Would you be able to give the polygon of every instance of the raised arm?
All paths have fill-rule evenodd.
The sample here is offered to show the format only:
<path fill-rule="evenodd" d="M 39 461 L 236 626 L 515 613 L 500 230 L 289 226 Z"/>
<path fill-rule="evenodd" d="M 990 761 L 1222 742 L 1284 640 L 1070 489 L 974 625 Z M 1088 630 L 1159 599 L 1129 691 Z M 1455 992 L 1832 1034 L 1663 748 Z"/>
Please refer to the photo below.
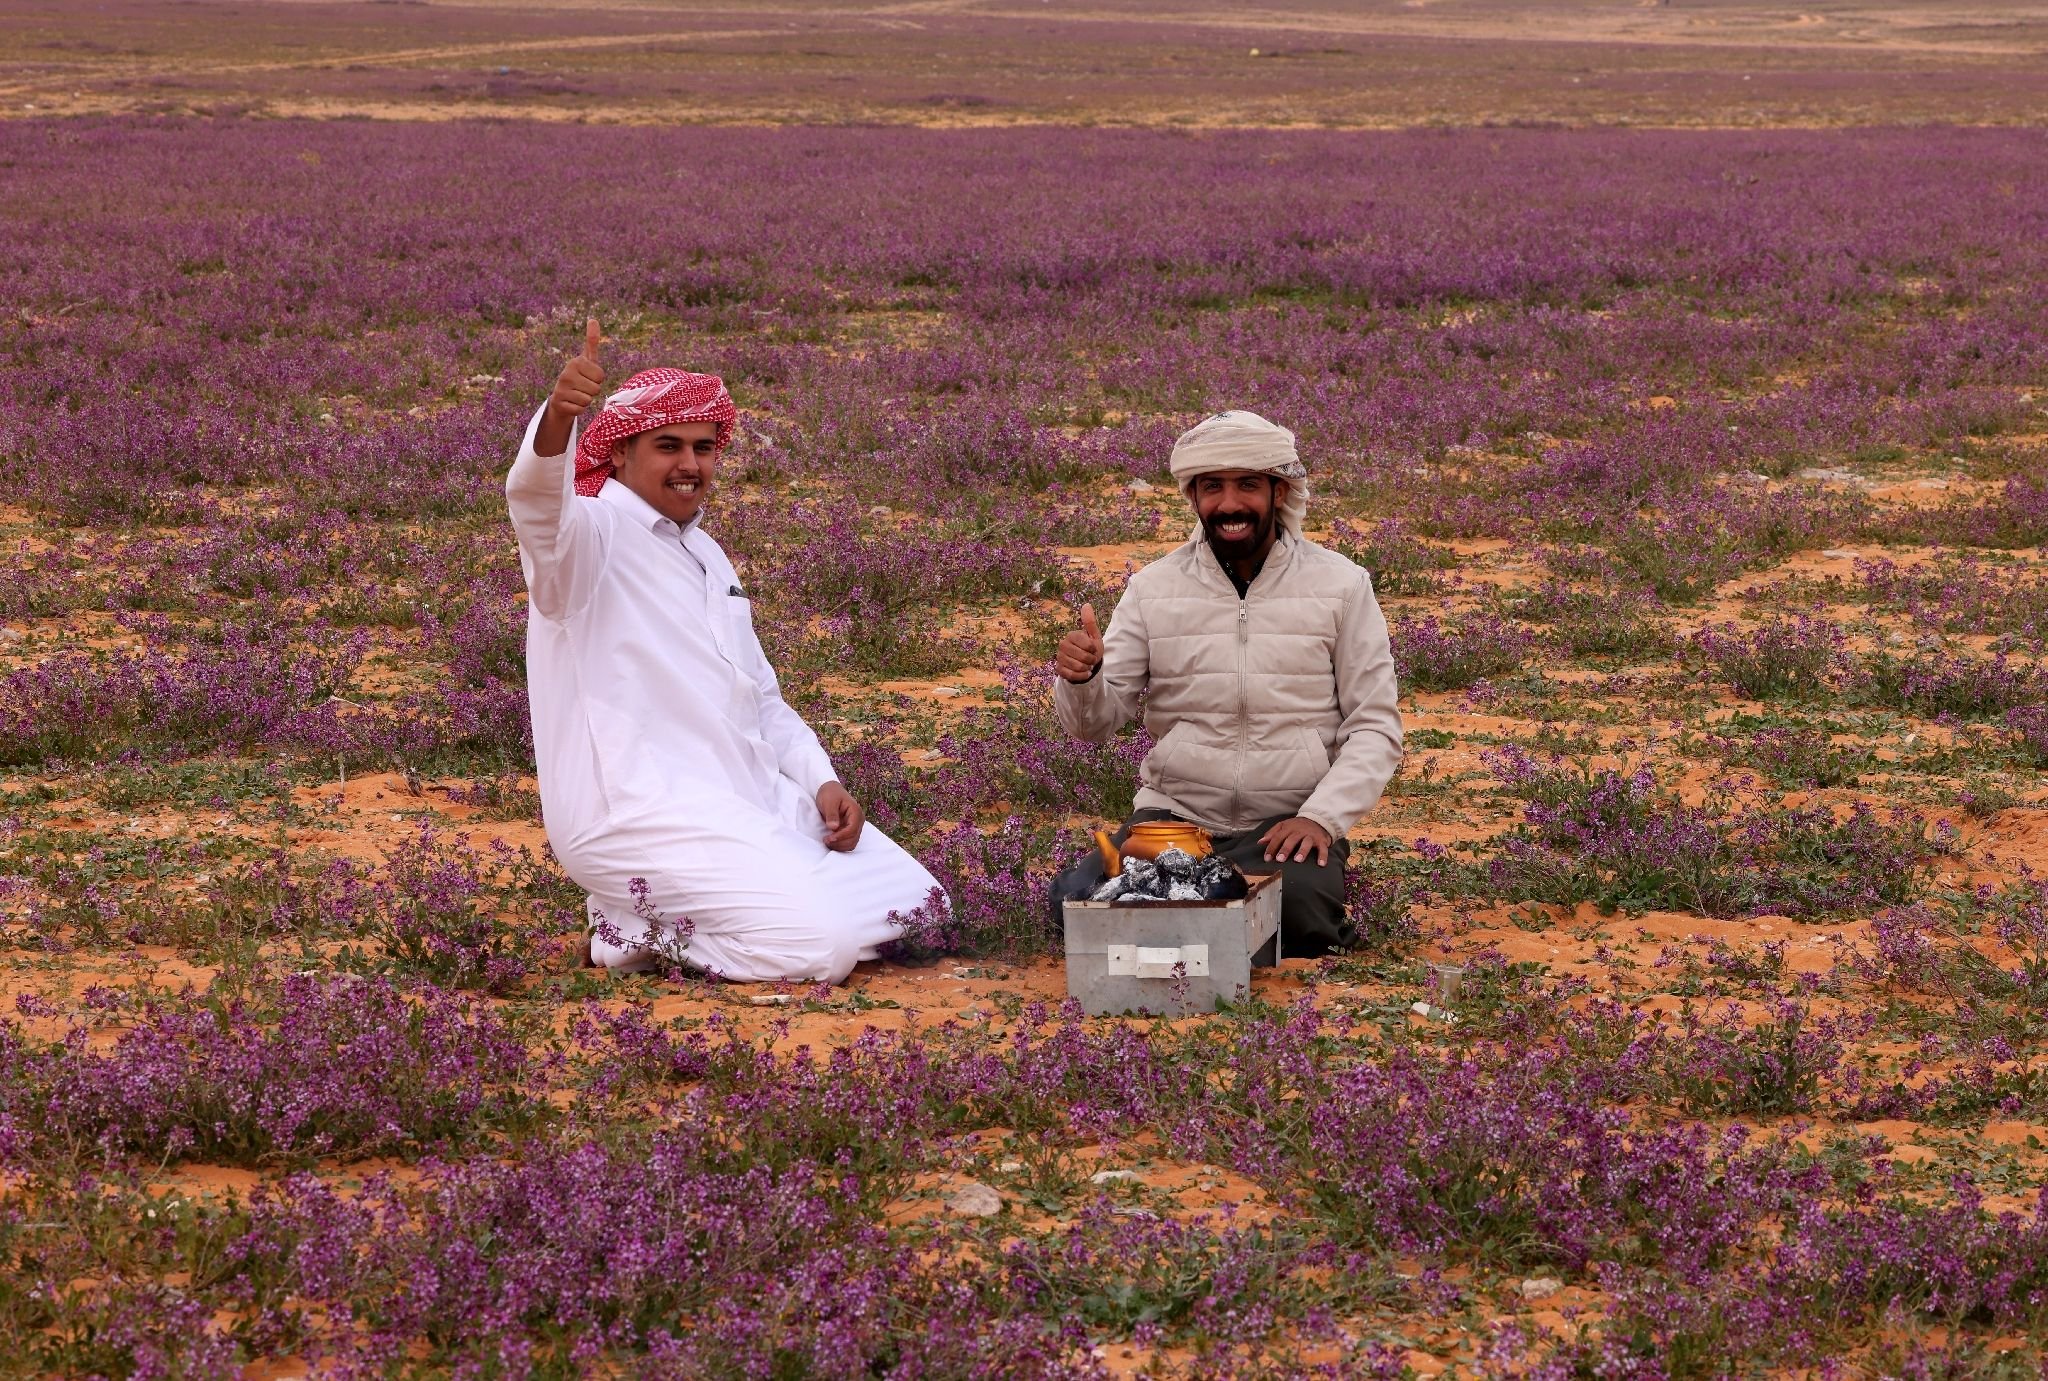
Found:
<path fill-rule="evenodd" d="M 1149 648 L 1140 601 L 1128 598 L 1120 601 L 1105 635 L 1098 630 L 1092 605 L 1083 606 L 1080 628 L 1065 636 L 1056 656 L 1055 712 L 1063 728 L 1074 737 L 1090 742 L 1105 742 L 1135 715 L 1140 695 L 1149 683 Z"/>
<path fill-rule="evenodd" d="M 506 483 L 508 507 L 518 540 L 532 608 L 556 621 L 568 617 L 587 599 L 603 563 L 603 546 L 590 517 L 574 500 L 574 456 L 577 421 L 602 389 L 604 375 L 596 355 L 602 336 L 595 318 L 588 320 L 583 352 L 567 361 L 548 400 L 532 418 Z"/>

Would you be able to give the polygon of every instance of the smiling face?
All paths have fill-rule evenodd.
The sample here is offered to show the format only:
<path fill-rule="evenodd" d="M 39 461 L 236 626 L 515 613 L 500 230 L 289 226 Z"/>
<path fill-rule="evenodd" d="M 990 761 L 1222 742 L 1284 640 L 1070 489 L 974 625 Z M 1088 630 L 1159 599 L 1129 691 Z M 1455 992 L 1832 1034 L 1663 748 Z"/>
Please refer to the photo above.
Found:
<path fill-rule="evenodd" d="M 657 512 L 682 526 L 697 514 L 712 486 L 718 458 L 717 423 L 706 421 L 674 424 L 638 434 L 618 444 L 613 453 L 614 477 L 651 505 Z"/>
<path fill-rule="evenodd" d="M 1257 471 L 1233 470 L 1200 475 L 1192 481 L 1191 496 L 1207 542 L 1222 563 L 1250 562 L 1263 558 L 1272 546 L 1280 501 L 1285 492 L 1285 481 Z"/>

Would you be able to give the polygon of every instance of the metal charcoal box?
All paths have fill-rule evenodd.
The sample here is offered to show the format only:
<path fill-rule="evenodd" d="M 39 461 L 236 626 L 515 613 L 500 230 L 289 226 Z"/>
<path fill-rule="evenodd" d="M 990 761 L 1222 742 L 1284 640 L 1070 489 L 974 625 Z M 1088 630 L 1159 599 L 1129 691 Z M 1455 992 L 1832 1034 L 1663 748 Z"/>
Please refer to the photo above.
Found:
<path fill-rule="evenodd" d="M 1255 955 L 1261 967 L 1278 961 L 1282 878 L 1277 874 L 1248 876 L 1248 896 L 1228 901 L 1118 903 L 1077 900 L 1063 904 L 1068 993 L 1089 1015 L 1144 1014 L 1175 1015 L 1213 1011 L 1221 1000 L 1240 1000 L 1249 990 Z M 1260 953 L 1270 943 L 1270 958 Z"/>

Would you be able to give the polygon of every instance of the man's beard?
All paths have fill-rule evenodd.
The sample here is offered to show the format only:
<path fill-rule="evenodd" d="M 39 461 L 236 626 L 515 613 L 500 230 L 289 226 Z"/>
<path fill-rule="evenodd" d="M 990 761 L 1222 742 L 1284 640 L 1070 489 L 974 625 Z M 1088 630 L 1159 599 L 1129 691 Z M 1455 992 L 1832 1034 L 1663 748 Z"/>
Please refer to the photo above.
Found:
<path fill-rule="evenodd" d="M 1276 516 L 1271 508 L 1262 515 L 1254 518 L 1251 530 L 1247 536 L 1233 540 L 1221 538 L 1217 532 L 1217 525 L 1227 519 L 1251 517 L 1247 512 L 1220 512 L 1201 520 L 1205 539 L 1220 562 L 1226 563 L 1255 559 L 1273 533 Z"/>

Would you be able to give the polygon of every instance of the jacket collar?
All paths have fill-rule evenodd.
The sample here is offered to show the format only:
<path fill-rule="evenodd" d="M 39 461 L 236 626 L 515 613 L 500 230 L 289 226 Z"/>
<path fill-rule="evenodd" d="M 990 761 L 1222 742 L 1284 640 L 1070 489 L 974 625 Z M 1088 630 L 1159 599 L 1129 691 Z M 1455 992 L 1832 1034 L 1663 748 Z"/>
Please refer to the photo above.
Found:
<path fill-rule="evenodd" d="M 1204 583 L 1219 585 L 1235 598 L 1237 594 L 1235 585 L 1198 528 L 1189 541 L 1195 567 Z M 1275 542 L 1258 574 L 1254 578 L 1247 592 L 1269 582 L 1291 562 L 1297 548 L 1303 540 L 1284 530 L 1278 532 Z"/>
<path fill-rule="evenodd" d="M 611 504 L 634 523 L 662 536 L 671 536 L 681 540 L 701 524 L 702 507 L 683 525 L 660 514 L 638 494 L 614 478 L 608 478 L 596 497 L 599 501 Z"/>

